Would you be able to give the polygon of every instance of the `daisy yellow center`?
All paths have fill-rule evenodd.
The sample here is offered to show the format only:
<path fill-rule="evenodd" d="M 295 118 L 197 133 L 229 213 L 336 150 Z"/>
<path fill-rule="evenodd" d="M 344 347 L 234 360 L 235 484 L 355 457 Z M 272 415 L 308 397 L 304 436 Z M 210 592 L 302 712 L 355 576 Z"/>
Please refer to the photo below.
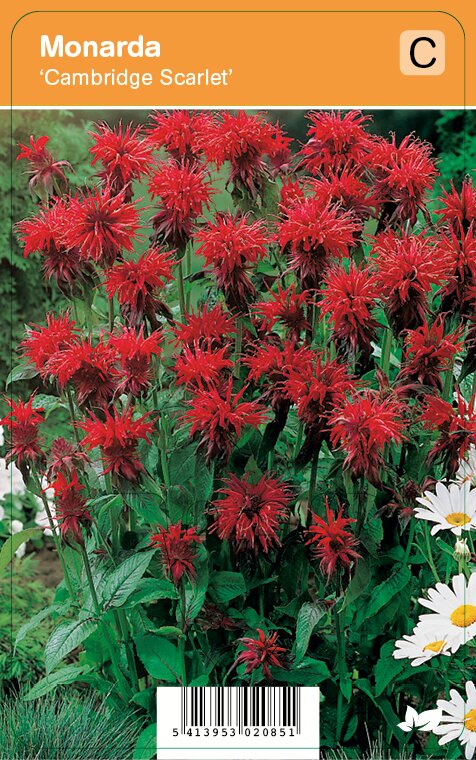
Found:
<path fill-rule="evenodd" d="M 476 622 L 476 606 L 468 604 L 458 606 L 451 614 L 450 619 L 455 626 L 463 628 L 471 625 Z"/>
<path fill-rule="evenodd" d="M 465 715 L 464 719 L 465 729 L 466 727 L 469 731 L 476 732 L 476 709 L 472 709 Z"/>
<path fill-rule="evenodd" d="M 446 521 L 450 524 L 456 526 L 461 526 L 466 524 L 471 521 L 468 515 L 462 512 L 452 512 L 446 516 Z"/>
<path fill-rule="evenodd" d="M 438 641 L 431 642 L 426 645 L 423 649 L 423 651 L 429 651 L 437 653 L 440 653 L 446 644 L 445 640 L 436 640 Z"/>

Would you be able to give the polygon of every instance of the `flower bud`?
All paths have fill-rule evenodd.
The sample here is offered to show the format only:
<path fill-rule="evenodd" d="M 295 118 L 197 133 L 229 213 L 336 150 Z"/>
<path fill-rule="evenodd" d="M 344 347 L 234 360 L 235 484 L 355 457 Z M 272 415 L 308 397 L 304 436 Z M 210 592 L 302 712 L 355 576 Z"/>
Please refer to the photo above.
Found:
<path fill-rule="evenodd" d="M 470 548 L 468 547 L 466 539 L 462 538 L 463 539 L 457 539 L 455 544 L 454 555 L 455 560 L 462 561 L 460 560 L 469 561 L 471 554 Z"/>

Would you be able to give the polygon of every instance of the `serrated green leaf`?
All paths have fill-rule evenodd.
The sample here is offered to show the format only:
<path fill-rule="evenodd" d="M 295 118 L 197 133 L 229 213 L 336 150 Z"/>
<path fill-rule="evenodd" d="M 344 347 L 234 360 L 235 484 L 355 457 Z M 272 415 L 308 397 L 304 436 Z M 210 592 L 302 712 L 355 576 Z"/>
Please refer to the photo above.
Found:
<path fill-rule="evenodd" d="M 405 666 L 404 660 L 398 660 L 393 657 L 393 653 L 395 646 L 393 641 L 388 641 L 381 647 L 379 659 L 376 664 L 374 672 L 375 678 L 375 696 L 379 697 L 391 681 L 392 682 L 401 673 Z"/>
<path fill-rule="evenodd" d="M 331 674 L 326 663 L 312 658 L 306 657 L 298 666 L 288 670 L 272 668 L 273 680 L 290 685 L 316 686 L 326 679 L 331 678 Z"/>
<path fill-rule="evenodd" d="M 411 579 L 411 573 L 408 567 L 404 566 L 397 566 L 392 572 L 389 578 L 380 584 L 372 591 L 372 595 L 366 607 L 364 614 L 364 619 L 373 617 L 389 602 L 407 586 Z"/>
<path fill-rule="evenodd" d="M 34 365 L 26 363 L 22 363 L 13 368 L 9 374 L 6 380 L 5 385 L 7 389 L 11 383 L 23 380 L 31 379 L 35 377 L 39 374 L 38 371 Z"/>
<path fill-rule="evenodd" d="M 97 621 L 91 618 L 87 618 L 82 620 L 77 620 L 70 623 L 63 623 L 53 631 L 46 645 L 45 652 L 45 662 L 46 672 L 49 674 L 63 658 L 77 647 L 97 629 Z"/>
<path fill-rule="evenodd" d="M 128 598 L 125 604 L 129 608 L 139 604 L 145 604 L 156 601 L 160 599 L 178 599 L 178 594 L 172 582 L 165 579 L 147 578 L 142 578 L 136 588 Z"/>
<path fill-rule="evenodd" d="M 57 604 L 53 604 L 45 608 L 34 615 L 19 628 L 15 640 L 15 649 L 22 640 L 26 637 L 29 632 L 33 630 L 44 620 L 50 615 L 60 609 L 61 605 Z"/>
<path fill-rule="evenodd" d="M 246 585 L 244 577 L 241 573 L 224 571 L 213 573 L 210 584 L 210 594 L 215 602 L 225 604 L 239 596 L 246 594 Z"/>
<path fill-rule="evenodd" d="M 162 681 L 173 683 L 177 683 L 181 680 L 182 674 L 182 664 L 179 651 L 176 645 L 164 637 L 149 632 L 144 635 L 140 636 L 135 639 L 136 650 L 138 655 L 146 670 L 152 677 Z"/>
<path fill-rule="evenodd" d="M 306 602 L 302 605 L 298 615 L 296 627 L 295 658 L 296 665 L 300 663 L 306 654 L 308 649 L 310 638 L 316 625 L 326 612 L 326 609 L 323 604 Z"/>
<path fill-rule="evenodd" d="M 109 575 L 105 581 L 102 592 L 102 599 L 106 607 L 120 607 L 137 588 L 139 582 L 146 571 L 155 551 L 148 552 L 136 554 L 130 557 L 122 563 Z"/>
<path fill-rule="evenodd" d="M 23 699 L 30 700 L 34 700 L 54 690 L 57 686 L 72 683 L 79 680 L 85 669 L 76 665 L 68 665 L 57 671 L 48 675 L 37 682 L 26 695 Z"/>

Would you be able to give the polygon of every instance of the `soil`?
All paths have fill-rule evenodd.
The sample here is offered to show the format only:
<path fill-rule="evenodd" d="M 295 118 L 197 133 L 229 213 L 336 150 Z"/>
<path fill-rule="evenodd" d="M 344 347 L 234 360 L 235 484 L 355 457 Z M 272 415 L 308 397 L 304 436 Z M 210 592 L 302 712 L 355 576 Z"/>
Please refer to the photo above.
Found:
<path fill-rule="evenodd" d="M 37 569 L 35 574 L 35 578 L 49 588 L 55 588 L 59 584 L 63 576 L 60 561 L 53 547 L 48 545 L 32 552 L 37 564 Z"/>

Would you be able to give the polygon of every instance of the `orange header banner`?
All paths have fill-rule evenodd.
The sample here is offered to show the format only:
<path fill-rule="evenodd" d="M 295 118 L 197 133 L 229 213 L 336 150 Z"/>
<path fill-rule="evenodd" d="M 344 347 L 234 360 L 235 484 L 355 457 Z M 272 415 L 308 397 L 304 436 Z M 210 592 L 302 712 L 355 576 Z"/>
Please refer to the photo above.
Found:
<path fill-rule="evenodd" d="M 196 2 L 173 10 L 144 2 L 140 10 L 133 10 L 127 2 L 114 2 L 114 7 L 98 9 L 95 3 L 84 1 L 80 10 L 62 8 L 52 0 L 41 4 L 41 11 L 17 2 L 14 15 L 12 9 L 2 11 L 4 18 L 10 13 L 11 45 L 11 82 L 2 88 L 2 105 L 17 107 L 208 107 L 293 107 L 325 106 L 458 107 L 476 105 L 475 63 L 473 46 L 475 9 L 455 1 L 439 11 L 423 0 L 415 11 L 405 7 L 379 8 L 377 3 L 346 3 L 331 11 L 317 1 L 292 8 L 290 3 L 263 3 L 258 10 L 242 2 L 240 10 L 225 10 L 210 2 L 198 9 Z"/>

